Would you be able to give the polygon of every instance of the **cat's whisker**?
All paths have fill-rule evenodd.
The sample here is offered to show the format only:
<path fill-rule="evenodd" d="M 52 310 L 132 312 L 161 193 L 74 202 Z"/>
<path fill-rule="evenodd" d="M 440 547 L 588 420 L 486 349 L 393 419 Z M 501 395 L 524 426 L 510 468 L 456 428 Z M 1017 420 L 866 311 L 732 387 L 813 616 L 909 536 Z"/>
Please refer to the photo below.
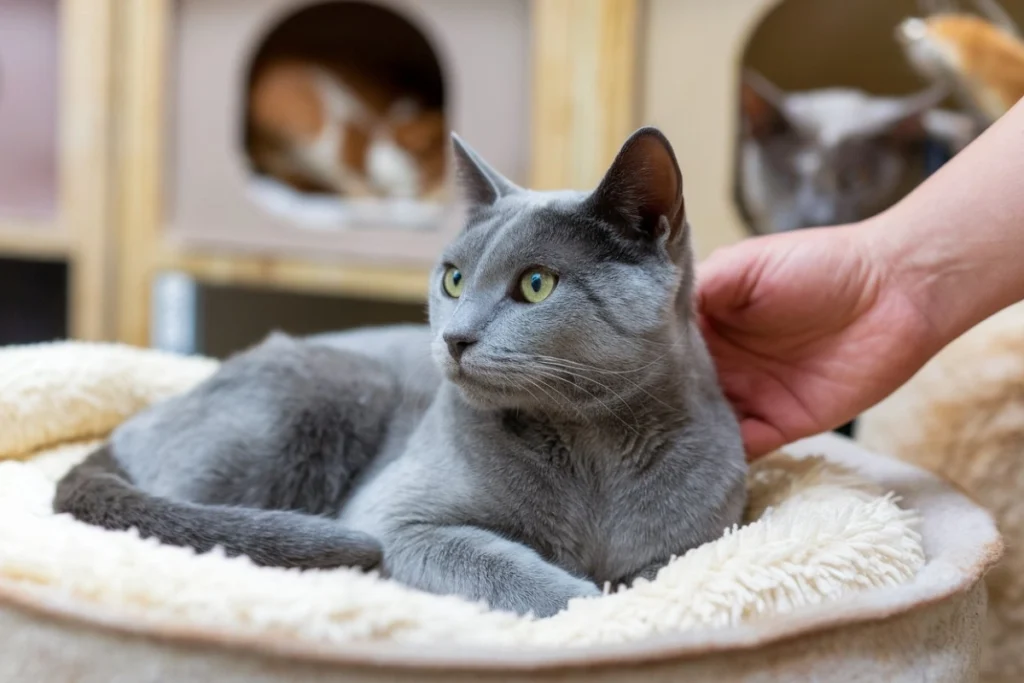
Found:
<path fill-rule="evenodd" d="M 559 407 L 564 407 L 565 397 L 553 388 L 542 381 L 528 378 L 523 378 L 536 388 L 540 390 Z"/>
<path fill-rule="evenodd" d="M 618 420 L 635 434 L 639 436 L 639 433 L 636 428 L 624 419 L 598 396 L 584 388 L 576 384 L 572 384 L 569 380 L 555 373 L 548 373 L 538 368 L 534 369 L 542 375 L 550 379 L 555 379 L 571 385 L 588 395 L 600 404 L 607 412 Z M 637 417 L 628 402 L 610 388 L 603 385 L 599 385 L 612 393 L 629 411 L 633 419 L 634 423 L 638 422 Z"/>
<path fill-rule="evenodd" d="M 536 388 L 536 386 L 529 378 L 525 376 L 521 378 L 525 383 L 517 385 L 517 387 L 525 391 L 535 400 L 539 402 L 539 397 L 525 384 L 528 383 L 532 385 Z M 516 412 L 517 416 L 519 411 L 517 407 Z"/>
<path fill-rule="evenodd" d="M 530 358 L 541 365 L 566 371 L 580 371 L 575 375 L 580 379 L 591 382 L 611 392 L 611 388 L 590 377 L 585 376 L 581 372 L 596 372 L 602 374 L 613 374 L 619 376 L 643 394 L 667 408 L 674 410 L 675 408 L 653 394 L 638 382 L 632 379 L 627 375 L 642 371 L 660 362 L 669 353 L 667 352 L 634 371 L 621 371 L 607 370 L 562 358 L 542 355 L 531 355 Z"/>
<path fill-rule="evenodd" d="M 573 371 L 575 369 L 564 366 L 560 366 L 549 361 L 540 363 L 547 367 L 564 371 L 569 373 L 579 379 L 593 383 L 609 391 L 615 392 L 610 387 L 594 379 Z M 650 399 L 671 410 L 675 410 L 676 408 L 650 392 L 640 384 L 626 376 L 620 378 L 627 382 Z"/>
<path fill-rule="evenodd" d="M 638 373 L 656 364 L 660 358 L 637 368 L 618 370 L 605 369 L 561 358 L 545 356 L 529 356 L 533 360 L 560 364 L 564 367 L 570 367 L 606 375 L 626 375 Z"/>
<path fill-rule="evenodd" d="M 641 367 L 630 371 L 619 371 L 607 370 L 558 358 L 542 356 L 533 356 L 534 361 L 554 367 L 576 370 L 583 372 L 592 372 L 604 375 L 613 375 L 618 376 L 630 382 L 639 387 L 640 385 L 630 378 L 629 376 L 643 371 L 657 364 L 664 356 L 660 357 Z M 667 375 L 659 373 L 663 377 Z"/>
<path fill-rule="evenodd" d="M 534 387 L 542 391 L 558 407 L 563 409 L 569 408 L 581 418 L 589 422 L 588 416 L 575 405 L 571 398 L 561 391 L 554 385 L 544 381 L 541 377 L 531 377 L 529 374 L 522 372 L 521 368 L 508 368 L 508 377 L 511 379 L 517 377 L 522 380 L 529 383 Z M 541 372 L 541 376 L 550 378 L 561 379 L 550 374 Z M 529 392 L 536 400 L 537 396 L 531 392 Z"/>
<path fill-rule="evenodd" d="M 573 379 L 591 382 L 600 388 L 612 394 L 618 400 L 627 407 L 633 417 L 635 423 L 637 420 L 636 415 L 627 401 L 610 386 L 592 378 L 589 378 L 571 370 L 563 368 L 547 368 L 550 370 L 555 370 L 555 375 L 559 372 L 564 373 Z M 582 387 L 575 385 L 580 389 L 586 392 L 597 400 L 601 400 L 597 396 L 589 392 Z M 564 381 L 568 381 L 564 378 L 558 377 Z"/>
<path fill-rule="evenodd" d="M 515 354 L 532 358 L 552 360 L 576 365 L 604 373 L 613 374 L 625 374 L 640 371 L 658 363 L 674 351 L 683 347 L 683 340 L 677 339 L 667 342 L 647 339 L 640 346 L 658 346 L 667 347 L 666 351 L 652 360 L 635 368 L 628 368 L 624 370 L 613 370 L 601 368 L 565 358 L 556 356 L 549 356 L 541 354 Z"/>
<path fill-rule="evenodd" d="M 589 417 L 574 404 L 569 397 L 566 396 L 553 385 L 549 384 L 540 378 L 525 378 L 539 388 L 545 391 L 545 394 L 554 401 L 555 405 L 561 408 L 569 408 L 586 422 L 590 422 Z M 556 396 L 552 397 L 550 392 L 554 392 Z"/>
<path fill-rule="evenodd" d="M 666 353 L 651 361 L 635 368 L 629 368 L 621 370 L 612 370 L 598 367 L 563 358 L 536 354 L 512 353 L 509 354 L 519 360 L 530 362 L 545 362 L 562 364 L 562 366 L 607 375 L 627 375 L 639 373 L 658 363 L 668 354 Z"/>

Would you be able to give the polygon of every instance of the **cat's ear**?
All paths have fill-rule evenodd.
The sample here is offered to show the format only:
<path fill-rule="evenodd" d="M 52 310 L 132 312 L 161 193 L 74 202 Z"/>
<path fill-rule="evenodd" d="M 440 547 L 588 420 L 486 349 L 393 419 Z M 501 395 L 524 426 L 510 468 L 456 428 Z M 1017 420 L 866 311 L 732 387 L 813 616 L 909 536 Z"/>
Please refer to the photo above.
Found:
<path fill-rule="evenodd" d="M 980 12 L 991 22 L 1003 31 L 1016 38 L 1022 38 L 1021 28 L 1006 9 L 996 0 L 975 0 L 975 4 Z"/>
<path fill-rule="evenodd" d="M 499 198 L 518 191 L 518 187 L 485 162 L 472 148 L 453 132 L 452 140 L 458 183 L 465 199 L 473 206 L 487 206 L 496 202 Z"/>
<path fill-rule="evenodd" d="M 896 141 L 901 142 L 915 142 L 924 138 L 926 134 L 924 117 L 928 111 L 937 107 L 949 94 L 949 90 L 943 83 L 928 88 L 898 101 L 892 116 L 884 132 Z"/>
<path fill-rule="evenodd" d="M 675 242 L 685 231 L 685 211 L 682 186 L 682 175 L 673 150 L 665 136 L 656 128 L 647 127 L 634 132 L 620 150 L 600 184 L 589 199 L 591 207 L 604 219 L 622 228 L 628 237 L 658 239 L 666 235 L 669 242 Z"/>
<path fill-rule="evenodd" d="M 757 139 L 762 139 L 786 130 L 789 126 L 784 110 L 785 93 L 759 73 L 749 69 L 743 71 L 741 82 L 740 104 L 743 122 L 747 133 Z"/>

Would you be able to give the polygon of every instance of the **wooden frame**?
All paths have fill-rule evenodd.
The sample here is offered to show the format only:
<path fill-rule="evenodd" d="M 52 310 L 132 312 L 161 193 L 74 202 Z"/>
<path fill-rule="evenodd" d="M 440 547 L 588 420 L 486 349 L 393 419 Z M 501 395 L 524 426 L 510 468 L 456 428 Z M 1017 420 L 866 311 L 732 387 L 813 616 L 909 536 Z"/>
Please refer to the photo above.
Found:
<path fill-rule="evenodd" d="M 67 233 L 56 226 L 44 223 L 38 224 L 34 221 L 4 219 L 0 221 L 0 254 L 12 257 L 50 259 L 67 259 L 70 253 L 70 240 Z"/>
<path fill-rule="evenodd" d="M 366 266 L 348 266 L 291 258 L 200 252 L 179 248 L 161 238 L 165 95 L 165 81 L 173 9 L 171 0 L 123 0 L 121 21 L 124 28 L 117 79 L 122 88 L 117 105 L 122 115 L 116 177 L 119 197 L 116 214 L 122 248 L 119 255 L 118 338 L 125 342 L 140 345 L 148 344 L 152 283 L 159 270 L 180 270 L 208 283 L 259 285 L 291 290 L 325 292 L 402 301 L 422 301 L 426 290 L 426 273 L 420 268 L 397 269 Z M 634 125 L 636 36 L 641 0 L 533 0 L 533 60 L 532 182 L 537 187 L 585 186 L 593 183 Z"/>
<path fill-rule="evenodd" d="M 61 0 L 59 12 L 60 32 L 58 142 L 58 185 L 57 210 L 52 224 L 40 225 L 25 221 L 0 221 L 0 253 L 15 257 L 66 260 L 70 270 L 68 300 L 70 334 L 76 338 L 98 340 L 113 337 L 113 245 L 109 219 L 110 171 L 110 140 L 112 43 L 114 34 L 114 0 Z"/>

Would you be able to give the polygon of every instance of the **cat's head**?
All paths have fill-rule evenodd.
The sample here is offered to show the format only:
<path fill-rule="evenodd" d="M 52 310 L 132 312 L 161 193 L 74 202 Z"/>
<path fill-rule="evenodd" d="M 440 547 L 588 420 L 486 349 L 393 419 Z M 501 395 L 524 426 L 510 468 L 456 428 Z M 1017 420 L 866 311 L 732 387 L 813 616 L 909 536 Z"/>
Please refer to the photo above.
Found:
<path fill-rule="evenodd" d="M 651 373 L 664 372 L 676 344 L 692 326 L 690 294 L 692 262 L 682 191 L 682 177 L 672 149 L 661 132 L 647 127 L 634 133 L 624 145 L 596 190 L 544 192 L 522 189 L 500 175 L 463 142 L 453 138 L 459 183 L 468 205 L 466 228 L 446 249 L 434 271 L 430 288 L 430 320 L 434 332 L 433 355 L 439 366 L 472 402 L 491 407 L 581 411 L 602 406 L 607 410 L 628 411 L 624 396 L 633 395 Z"/>
<path fill-rule="evenodd" d="M 919 153 L 926 136 L 922 116 L 941 101 L 946 93 L 937 87 L 905 98 L 874 97 L 857 90 L 841 88 L 785 93 L 758 74 L 748 71 L 743 78 L 741 97 L 742 136 L 737 173 L 737 198 L 753 229 L 760 234 L 808 227 L 841 224 L 863 219 L 889 207 L 922 179 L 926 167 Z"/>
<path fill-rule="evenodd" d="M 1013 21 L 997 4 L 991 0 L 983 5 L 988 8 L 989 19 L 965 13 L 942 13 L 923 18 L 907 18 L 897 28 L 896 37 L 911 65 L 923 76 L 933 83 L 947 85 L 982 127 L 989 125 L 1007 111 L 1024 93 L 1024 43 Z"/>
<path fill-rule="evenodd" d="M 385 196 L 399 198 L 420 198 L 436 192 L 444 184 L 447 134 L 443 111 L 436 107 L 428 107 L 409 97 L 398 100 L 386 111 L 373 131 L 366 153 L 366 171 L 371 184 Z"/>

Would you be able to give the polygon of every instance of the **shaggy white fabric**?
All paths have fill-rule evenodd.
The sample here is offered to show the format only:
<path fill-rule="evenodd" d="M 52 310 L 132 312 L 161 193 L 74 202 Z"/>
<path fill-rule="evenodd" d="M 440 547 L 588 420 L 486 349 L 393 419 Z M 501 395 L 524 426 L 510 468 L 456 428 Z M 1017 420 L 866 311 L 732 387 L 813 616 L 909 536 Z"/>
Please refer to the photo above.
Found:
<path fill-rule="evenodd" d="M 373 576 L 345 569 L 304 573 L 256 567 L 244 558 L 227 558 L 218 552 L 202 555 L 140 539 L 133 533 L 107 532 L 50 512 L 54 481 L 92 446 L 81 439 L 100 436 L 148 402 L 188 388 L 214 370 L 216 362 L 113 346 L 62 343 L 0 350 L 0 458 L 21 458 L 0 463 L 0 581 L 15 582 L 26 594 L 55 595 L 152 624 L 206 627 L 326 644 L 389 640 L 410 643 L 434 642 L 551 647 L 634 641 L 682 629 L 747 623 L 877 586 L 908 582 L 925 562 L 914 513 L 900 508 L 896 500 L 848 471 L 815 458 L 801 460 L 778 455 L 755 466 L 750 479 L 750 523 L 671 562 L 655 579 L 596 599 L 576 600 L 561 614 L 542 621 L 497 613 L 457 598 L 428 595 Z M 51 449 L 27 458 L 44 447 Z"/>

